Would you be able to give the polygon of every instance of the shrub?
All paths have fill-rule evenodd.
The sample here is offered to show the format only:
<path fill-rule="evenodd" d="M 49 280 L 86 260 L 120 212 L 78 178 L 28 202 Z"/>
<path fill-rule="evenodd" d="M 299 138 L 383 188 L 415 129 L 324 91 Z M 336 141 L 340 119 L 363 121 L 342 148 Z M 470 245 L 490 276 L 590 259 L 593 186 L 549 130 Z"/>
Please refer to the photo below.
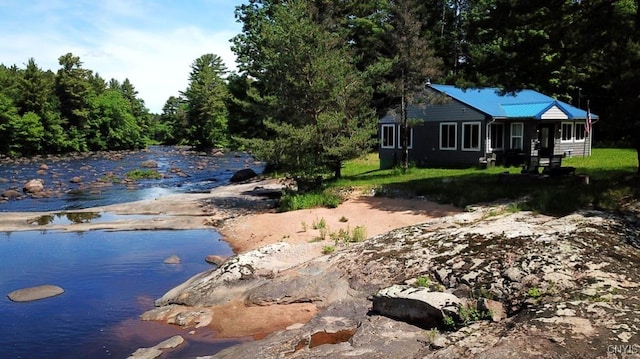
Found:
<path fill-rule="evenodd" d="M 306 193 L 285 193 L 282 197 L 280 203 L 280 211 L 284 212 L 319 207 L 336 208 L 341 202 L 341 198 L 331 193 L 323 192 L 308 192 Z"/>
<path fill-rule="evenodd" d="M 430 279 L 426 277 L 420 276 L 418 277 L 417 277 L 414 284 L 418 287 L 426 287 L 426 288 L 430 287 L 431 283 Z"/>
<path fill-rule="evenodd" d="M 538 298 L 542 296 L 543 294 L 541 290 L 537 287 L 531 287 L 527 292 L 527 296 L 533 298 Z"/>
<path fill-rule="evenodd" d="M 126 177 L 132 180 L 151 179 L 158 179 L 162 178 L 162 176 L 157 170 L 151 169 L 136 169 L 131 171 L 126 174 Z"/>
<path fill-rule="evenodd" d="M 322 218 L 318 221 L 314 221 L 312 224 L 312 228 L 315 229 L 322 229 L 326 228 L 326 222 L 324 218 Z"/>
<path fill-rule="evenodd" d="M 325 254 L 330 254 L 334 252 L 336 248 L 337 247 L 333 246 L 329 245 L 330 246 L 324 246 L 322 249 L 322 253 Z"/>
<path fill-rule="evenodd" d="M 353 230 L 351 238 L 352 243 L 353 242 L 360 242 L 365 240 L 367 236 L 366 232 L 366 228 L 363 226 L 356 226 Z"/>

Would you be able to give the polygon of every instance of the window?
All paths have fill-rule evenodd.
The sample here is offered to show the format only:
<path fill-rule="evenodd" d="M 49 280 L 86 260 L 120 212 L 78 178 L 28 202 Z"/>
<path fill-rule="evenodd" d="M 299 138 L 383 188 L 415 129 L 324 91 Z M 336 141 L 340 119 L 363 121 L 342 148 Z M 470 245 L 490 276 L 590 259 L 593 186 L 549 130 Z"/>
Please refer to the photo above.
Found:
<path fill-rule="evenodd" d="M 395 148 L 395 125 L 393 124 L 383 124 L 381 128 L 381 148 Z"/>
<path fill-rule="evenodd" d="M 462 150 L 469 151 L 480 151 L 480 122 L 475 122 L 473 123 L 463 123 L 462 133 L 463 139 Z"/>
<path fill-rule="evenodd" d="M 585 139 L 585 124 L 581 123 L 576 123 L 575 126 L 575 141 L 584 141 Z"/>
<path fill-rule="evenodd" d="M 573 123 L 568 122 L 564 122 L 562 123 L 561 132 L 561 141 L 564 142 L 568 142 L 573 140 Z"/>
<path fill-rule="evenodd" d="M 493 123 L 489 126 L 490 146 L 492 150 L 500 149 L 504 149 L 504 124 L 498 123 Z"/>
<path fill-rule="evenodd" d="M 440 150 L 456 150 L 457 146 L 456 141 L 457 123 L 440 123 Z"/>
<path fill-rule="evenodd" d="M 408 149 L 412 149 L 413 145 L 413 128 L 411 127 L 410 126 L 407 141 L 407 147 Z M 399 126 L 398 137 L 398 147 L 402 149 L 402 138 L 403 126 Z"/>
<path fill-rule="evenodd" d="M 512 123 L 511 126 L 511 144 L 510 148 L 513 149 L 523 149 L 523 136 L 524 128 L 523 123 Z"/>

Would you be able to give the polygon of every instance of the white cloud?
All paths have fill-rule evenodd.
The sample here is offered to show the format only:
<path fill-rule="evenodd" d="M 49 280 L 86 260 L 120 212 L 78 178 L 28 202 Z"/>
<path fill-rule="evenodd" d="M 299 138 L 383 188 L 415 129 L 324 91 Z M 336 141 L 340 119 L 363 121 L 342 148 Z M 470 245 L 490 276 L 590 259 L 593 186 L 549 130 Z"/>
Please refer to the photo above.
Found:
<path fill-rule="evenodd" d="M 145 100 L 146 105 L 152 112 L 159 113 L 167 99 L 171 96 L 176 96 L 187 88 L 190 66 L 195 59 L 206 53 L 212 53 L 221 57 L 229 70 L 235 69 L 235 57 L 230 48 L 229 39 L 236 34 L 229 31 L 213 32 L 207 32 L 195 27 L 184 27 L 166 32 L 154 33 L 149 33 L 136 30 L 119 30 L 111 32 L 109 38 L 103 39 L 103 43 L 97 48 L 79 55 L 84 62 L 85 67 L 99 72 L 101 76 L 107 80 L 114 78 L 122 81 L 128 77 L 139 93 L 139 97 Z"/>
<path fill-rule="evenodd" d="M 107 81 L 114 78 L 122 82 L 126 77 L 130 80 L 151 112 L 159 113 L 167 99 L 186 89 L 191 65 L 195 59 L 206 53 L 212 53 L 221 57 L 229 70 L 235 70 L 235 56 L 232 52 L 230 40 L 242 27 L 233 20 L 233 5 L 227 2 L 176 2 L 112 0 L 101 2 L 88 1 L 56 2 L 49 0 L 26 6 L 0 1 L 0 63 L 22 67 L 32 56 L 41 69 L 55 71 L 59 68 L 58 57 L 70 52 L 79 57 L 84 67 L 98 73 Z"/>

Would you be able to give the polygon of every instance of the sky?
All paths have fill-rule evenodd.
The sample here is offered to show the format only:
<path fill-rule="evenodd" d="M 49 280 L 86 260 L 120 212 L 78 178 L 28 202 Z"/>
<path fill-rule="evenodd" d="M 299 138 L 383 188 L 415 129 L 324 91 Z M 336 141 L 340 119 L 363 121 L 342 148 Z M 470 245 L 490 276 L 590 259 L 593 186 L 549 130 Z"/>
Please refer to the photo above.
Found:
<path fill-rule="evenodd" d="M 30 0 L 24 1 L 0 0 L 0 64 L 25 68 L 29 59 L 33 58 L 40 69 L 56 72 L 60 67 L 57 58 L 70 52 L 79 57 L 83 67 L 97 73 L 108 82 L 112 78 L 122 82 L 128 78 L 138 92 L 139 96 L 152 113 L 160 113 L 169 96 L 176 96 L 187 88 L 189 74 L 193 61 L 204 54 L 211 53 L 221 57 L 229 71 L 236 70 L 235 58 L 229 40 L 241 31 L 243 25 L 235 21 L 234 13 L 235 7 L 247 1 L 239 0 Z"/>

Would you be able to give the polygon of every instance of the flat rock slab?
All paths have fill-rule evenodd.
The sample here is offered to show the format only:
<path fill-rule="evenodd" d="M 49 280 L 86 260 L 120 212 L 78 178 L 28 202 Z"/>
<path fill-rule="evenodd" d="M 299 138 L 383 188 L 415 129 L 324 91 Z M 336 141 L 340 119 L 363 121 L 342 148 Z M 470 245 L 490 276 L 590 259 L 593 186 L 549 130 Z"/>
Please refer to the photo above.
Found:
<path fill-rule="evenodd" d="M 16 290 L 8 294 L 9 299 L 15 302 L 26 302 L 38 300 L 47 298 L 59 295 L 64 293 L 64 289 L 58 286 L 52 285 L 42 285 L 40 286 L 32 287 Z"/>

